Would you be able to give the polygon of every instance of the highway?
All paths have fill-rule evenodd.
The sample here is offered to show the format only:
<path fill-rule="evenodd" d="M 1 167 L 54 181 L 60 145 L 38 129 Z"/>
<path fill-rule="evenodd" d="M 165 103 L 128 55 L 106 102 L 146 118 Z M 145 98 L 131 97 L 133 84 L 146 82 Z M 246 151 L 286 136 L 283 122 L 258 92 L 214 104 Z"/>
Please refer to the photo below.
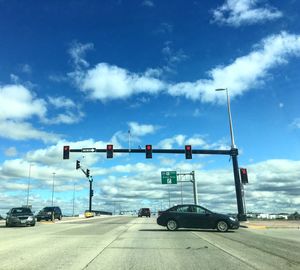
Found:
<path fill-rule="evenodd" d="M 295 228 L 283 230 L 269 229 L 265 230 L 244 228 L 232 232 L 224 233 L 206 230 L 187 230 L 183 229 L 173 232 L 169 232 L 163 227 L 157 226 L 155 218 L 143 218 L 120 216 L 113 217 L 97 217 L 89 219 L 63 221 L 54 223 L 50 222 L 42 222 L 33 227 L 20 227 L 6 228 L 2 222 L 0 229 L 0 269 L 73 269 L 102 269 L 113 270 L 121 269 L 130 270 L 152 269 L 156 270 L 165 269 L 191 270 L 196 269 L 261 269 L 265 270 L 272 269 L 300 269 L 300 230 Z"/>

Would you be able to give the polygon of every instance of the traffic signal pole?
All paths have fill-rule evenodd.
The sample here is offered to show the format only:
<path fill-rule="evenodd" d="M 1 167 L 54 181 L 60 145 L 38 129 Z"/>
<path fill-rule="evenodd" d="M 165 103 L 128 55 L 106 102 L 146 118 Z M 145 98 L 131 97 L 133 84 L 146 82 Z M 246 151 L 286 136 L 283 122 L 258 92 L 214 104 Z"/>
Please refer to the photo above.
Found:
<path fill-rule="evenodd" d="M 247 220 L 244 208 L 243 198 L 242 193 L 240 177 L 239 172 L 238 161 L 237 157 L 238 153 L 238 149 L 236 148 L 232 148 L 232 152 L 231 154 L 233 169 L 235 185 L 236 195 L 238 211 L 238 220 L 241 221 L 245 221 Z"/>
<path fill-rule="evenodd" d="M 89 212 L 93 211 L 92 210 L 92 203 L 93 191 L 92 187 L 93 179 L 91 176 L 89 179 Z"/>
<path fill-rule="evenodd" d="M 88 169 L 85 170 L 81 167 L 80 162 L 79 160 L 76 160 L 76 170 L 80 169 L 82 171 L 89 181 L 89 212 L 93 211 L 92 210 L 92 204 L 93 190 L 92 188 L 93 178 L 94 177 L 90 176 L 90 170 Z M 69 146 L 64 146 L 64 152 L 67 148 L 68 151 L 70 151 Z M 69 157 L 69 153 L 64 153 L 64 159 L 66 155 L 67 156 Z"/>

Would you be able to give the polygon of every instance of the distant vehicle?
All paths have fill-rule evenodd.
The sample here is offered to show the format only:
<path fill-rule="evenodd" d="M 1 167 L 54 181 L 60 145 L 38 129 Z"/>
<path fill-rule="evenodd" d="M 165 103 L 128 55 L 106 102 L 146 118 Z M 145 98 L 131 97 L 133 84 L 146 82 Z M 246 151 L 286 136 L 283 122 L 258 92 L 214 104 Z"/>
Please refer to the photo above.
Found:
<path fill-rule="evenodd" d="M 86 211 L 85 210 L 85 214 L 84 214 L 86 218 L 94 217 L 95 215 L 95 213 L 94 212 Z"/>
<path fill-rule="evenodd" d="M 24 207 L 20 207 L 16 208 L 11 208 L 7 214 L 6 221 L 6 227 L 23 225 L 28 226 L 26 225 L 35 226 L 35 218 L 30 208 Z"/>
<path fill-rule="evenodd" d="M 138 213 L 138 217 L 144 217 L 142 216 L 150 217 L 151 216 L 151 212 L 149 208 L 141 208 Z"/>
<path fill-rule="evenodd" d="M 191 228 L 212 229 L 216 229 L 221 232 L 225 232 L 231 229 L 239 229 L 239 222 L 236 218 L 227 216 L 227 215 L 215 213 L 205 208 L 198 205 L 190 205 L 186 204 L 184 205 L 178 205 L 171 208 L 161 213 L 157 219 L 157 224 L 163 226 L 167 227 L 168 230 L 173 231 L 177 230 L 179 228 Z"/>
<path fill-rule="evenodd" d="M 62 212 L 60 208 L 61 207 L 55 206 L 51 207 L 46 207 L 41 210 L 36 216 L 37 221 L 46 220 L 46 221 L 50 220 L 54 220 L 56 219 L 61 220 L 62 218 Z"/>

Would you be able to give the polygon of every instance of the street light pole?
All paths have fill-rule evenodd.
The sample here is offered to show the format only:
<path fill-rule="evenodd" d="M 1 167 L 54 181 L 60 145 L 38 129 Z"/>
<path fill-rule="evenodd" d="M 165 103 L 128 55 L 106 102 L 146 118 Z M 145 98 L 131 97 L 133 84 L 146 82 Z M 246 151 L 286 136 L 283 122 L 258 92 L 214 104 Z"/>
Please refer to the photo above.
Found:
<path fill-rule="evenodd" d="M 31 171 L 31 166 L 34 165 L 30 163 L 29 166 L 28 180 L 27 195 L 27 203 L 26 204 L 28 208 L 29 205 L 29 197 L 30 185 Z"/>
<path fill-rule="evenodd" d="M 238 156 L 238 150 L 235 144 L 233 129 L 231 113 L 230 106 L 230 99 L 229 95 L 228 90 L 227 88 L 218 88 L 220 89 L 216 89 L 216 91 L 226 91 L 227 100 L 227 104 L 229 121 L 230 132 L 231 140 L 231 154 L 233 169 L 235 184 L 238 212 L 238 220 L 243 221 L 247 220 L 244 208 L 244 204 L 242 195 L 241 186 L 238 163 L 237 154 Z"/>
<path fill-rule="evenodd" d="M 53 208 L 53 204 L 54 190 L 54 182 L 55 174 L 57 173 L 53 172 L 52 175 L 53 173 L 53 177 L 52 190 L 52 204 L 51 204 Z"/>
<path fill-rule="evenodd" d="M 73 207 L 72 216 L 74 217 L 75 203 L 75 184 L 74 182 L 73 195 Z"/>
<path fill-rule="evenodd" d="M 232 121 L 232 119 L 230 105 L 230 99 L 228 91 L 228 88 L 218 88 L 220 89 L 216 89 L 216 91 L 226 91 L 227 101 L 227 105 L 229 121 L 230 132 L 231 140 L 231 148 L 236 148 L 234 137 Z"/>

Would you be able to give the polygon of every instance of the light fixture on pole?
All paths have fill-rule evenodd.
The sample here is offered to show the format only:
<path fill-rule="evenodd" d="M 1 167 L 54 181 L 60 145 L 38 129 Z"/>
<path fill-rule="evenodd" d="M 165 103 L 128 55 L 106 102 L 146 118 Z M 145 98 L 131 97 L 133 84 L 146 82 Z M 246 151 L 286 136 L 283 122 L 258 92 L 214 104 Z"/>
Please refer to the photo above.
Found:
<path fill-rule="evenodd" d="M 31 172 L 31 167 L 34 165 L 31 163 L 30 162 L 29 167 L 28 180 L 27 195 L 27 200 L 26 205 L 28 208 L 29 204 L 29 200 L 30 186 Z"/>
<path fill-rule="evenodd" d="M 230 99 L 228 91 L 228 88 L 217 88 L 219 89 L 215 89 L 215 91 L 226 91 L 227 101 L 227 105 L 229 121 L 230 130 L 231 142 L 231 148 L 236 148 L 234 137 L 232 121 L 232 119 L 230 105 Z"/>
<path fill-rule="evenodd" d="M 57 173 L 53 172 L 52 175 L 53 173 L 53 177 L 52 190 L 52 204 L 51 204 L 53 207 L 53 203 L 54 191 L 54 182 L 55 174 Z"/>

